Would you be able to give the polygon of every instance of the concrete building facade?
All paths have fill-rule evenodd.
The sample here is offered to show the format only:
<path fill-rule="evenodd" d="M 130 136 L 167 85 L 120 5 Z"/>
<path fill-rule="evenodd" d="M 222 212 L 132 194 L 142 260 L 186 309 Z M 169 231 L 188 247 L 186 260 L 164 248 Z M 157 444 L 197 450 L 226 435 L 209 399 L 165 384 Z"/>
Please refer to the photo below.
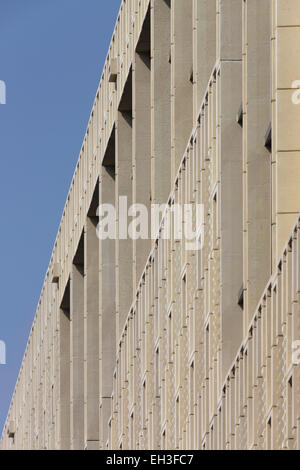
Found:
<path fill-rule="evenodd" d="M 300 449 L 300 115 L 300 0 L 123 0 L 72 182 L 1 441 L 1 449 Z M 151 212 L 151 204 L 165 204 L 156 238 L 132 239 L 123 234 L 124 195 L 128 204 L 142 204 Z M 174 223 L 166 234 L 174 206 L 190 204 L 194 226 L 201 234 L 201 249 L 187 249 L 188 240 L 176 238 Z M 98 237 L 99 205 L 112 204 L 116 209 L 115 238 L 102 240 Z M 205 212 L 201 225 L 197 228 L 196 208 L 199 203 Z"/>

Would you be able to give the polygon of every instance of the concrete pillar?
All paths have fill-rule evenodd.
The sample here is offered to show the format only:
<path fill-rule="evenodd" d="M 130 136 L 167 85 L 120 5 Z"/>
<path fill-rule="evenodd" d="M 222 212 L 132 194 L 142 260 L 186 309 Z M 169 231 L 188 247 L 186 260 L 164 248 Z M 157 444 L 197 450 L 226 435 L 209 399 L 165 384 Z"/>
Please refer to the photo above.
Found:
<path fill-rule="evenodd" d="M 196 119 L 199 112 L 199 108 L 204 98 L 204 94 L 206 90 L 211 73 L 216 60 L 216 2 L 209 0 L 195 0 L 196 20 L 196 40 L 194 44 L 194 79 L 196 83 L 196 95 L 194 101 L 196 104 L 195 115 Z"/>
<path fill-rule="evenodd" d="M 138 204 L 143 204 L 148 209 L 148 227 L 150 231 L 151 183 L 151 78 L 150 55 L 150 22 L 149 15 L 147 15 L 140 41 L 137 46 L 133 62 L 133 158 L 132 162 L 133 170 L 133 203 Z M 150 251 L 151 243 L 150 236 L 146 239 L 141 239 L 133 240 L 133 295 L 135 295 L 136 287 L 146 263 L 147 257 Z"/>
<path fill-rule="evenodd" d="M 132 203 L 132 112 L 131 108 L 119 111 L 116 126 L 116 202 L 117 218 L 116 260 L 116 305 L 117 321 L 116 330 L 118 339 L 124 325 L 133 298 L 132 294 L 133 286 L 132 273 L 133 243 L 132 239 L 128 237 L 128 226 L 127 219 L 128 209 Z"/>
<path fill-rule="evenodd" d="M 169 63 L 171 42 L 171 13 L 170 2 L 163 0 L 152 0 L 151 19 L 151 70 L 152 82 L 151 91 L 152 129 L 152 202 L 159 204 L 166 204 L 171 188 L 171 155 L 170 151 L 171 139 L 171 64 Z"/>
<path fill-rule="evenodd" d="M 85 344 L 84 349 L 85 357 L 84 368 L 85 390 L 84 402 L 85 408 L 85 424 L 84 428 L 85 434 L 84 438 L 86 450 L 92 450 L 99 449 L 99 400 L 100 396 L 99 389 L 99 292 L 99 241 L 96 230 L 98 218 L 92 216 L 88 216 L 85 224 L 84 253 L 85 266 L 84 271 L 84 326 L 85 332 L 84 336 Z"/>
<path fill-rule="evenodd" d="M 115 365 L 116 351 L 116 317 L 115 294 L 115 240 L 109 239 L 101 241 L 100 260 L 100 359 L 100 409 L 101 416 L 100 425 L 101 447 L 105 446 L 108 436 L 108 423 L 111 413 L 111 401 L 113 377 L 113 373 Z M 108 167 L 102 166 L 101 170 L 100 189 L 100 204 L 110 203 L 114 205 L 115 197 L 115 166 Z"/>
<path fill-rule="evenodd" d="M 235 120 L 242 98 L 242 41 L 241 28 L 242 6 L 240 0 L 227 0 L 221 3 L 220 22 L 221 46 L 220 50 L 221 70 L 221 88 L 217 106 L 220 114 L 220 166 L 221 178 L 220 193 L 221 235 L 221 301 L 222 323 L 222 384 L 236 355 L 243 337 L 243 313 L 238 304 L 238 294 L 243 282 L 242 241 L 243 194 L 242 189 L 242 130 Z"/>
<path fill-rule="evenodd" d="M 84 270 L 83 247 L 83 236 L 79 242 L 79 246 L 73 262 L 70 281 L 70 301 L 71 323 L 71 450 L 80 450 L 84 449 Z"/>
<path fill-rule="evenodd" d="M 71 446 L 70 435 L 70 363 L 71 365 L 70 358 L 70 287 L 68 283 L 65 296 L 65 301 L 62 305 L 59 311 L 60 350 L 59 352 L 60 356 L 60 378 L 59 382 L 60 386 L 60 415 L 59 419 L 60 425 L 60 450 L 69 450 Z M 38 411 L 38 405 L 37 407 L 37 413 Z"/>
<path fill-rule="evenodd" d="M 245 232 L 244 247 L 244 303 L 245 333 L 271 273 L 271 153 L 264 145 L 265 134 L 271 121 L 271 78 L 270 71 L 271 49 L 271 24 L 270 19 L 271 7 L 270 2 L 255 0 L 245 3 L 244 26 L 245 30 L 244 43 L 244 56 L 243 79 L 244 87 L 243 100 L 244 164 L 245 175 L 244 188 L 245 207 L 244 216 L 244 228 Z"/>
<path fill-rule="evenodd" d="M 172 0 L 171 5 L 171 65 L 172 69 L 171 88 L 171 117 L 172 121 L 171 140 L 171 156 L 172 162 L 171 183 L 173 187 L 175 178 L 193 126 L 193 26 L 193 0 Z"/>

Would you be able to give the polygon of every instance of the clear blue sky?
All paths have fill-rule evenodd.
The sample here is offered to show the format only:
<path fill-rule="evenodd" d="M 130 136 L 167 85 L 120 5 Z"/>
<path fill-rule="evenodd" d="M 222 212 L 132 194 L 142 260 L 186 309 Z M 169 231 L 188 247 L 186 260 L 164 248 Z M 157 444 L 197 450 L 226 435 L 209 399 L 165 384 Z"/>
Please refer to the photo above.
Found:
<path fill-rule="evenodd" d="M 0 365 L 0 433 L 4 424 L 39 297 L 44 277 L 49 261 L 65 201 L 86 128 L 120 5 L 122 0 L 0 0 L 0 80 L 5 81 L 7 88 L 7 104 L 0 106 L 0 235 L 1 257 L 0 282 L 0 340 L 6 341 L 7 353 L 7 365 Z"/>

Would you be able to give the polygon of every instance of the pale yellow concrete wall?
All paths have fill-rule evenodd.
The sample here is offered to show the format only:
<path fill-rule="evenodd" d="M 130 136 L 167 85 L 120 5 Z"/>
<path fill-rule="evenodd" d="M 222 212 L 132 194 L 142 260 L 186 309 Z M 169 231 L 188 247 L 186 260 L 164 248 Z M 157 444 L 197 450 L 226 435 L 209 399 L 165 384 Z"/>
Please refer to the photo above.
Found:
<path fill-rule="evenodd" d="M 299 365 L 293 360 L 292 347 L 299 331 L 299 222 L 293 227 L 300 209 L 298 185 L 300 148 L 298 144 L 299 112 L 292 100 L 292 82 L 298 79 L 300 10 L 298 0 L 123 0 L 69 193 L 0 445 L 1 448 L 30 449 L 116 449 L 255 449 L 300 448 Z M 196 202 L 204 206 L 203 249 L 186 251 L 186 240 L 163 240 L 163 221 L 160 236 L 154 241 L 111 240 L 99 241 L 95 232 L 97 203 L 118 204 L 118 196 L 129 196 L 128 203 L 168 202 L 169 212 L 174 204 L 191 203 L 195 214 Z M 272 120 L 272 155 L 264 147 L 264 133 Z M 244 309 L 237 306 L 238 292 L 244 281 Z M 236 115 L 242 102 L 243 130 L 236 121 Z M 117 235 L 120 220 L 116 219 Z"/>
<path fill-rule="evenodd" d="M 274 210 L 274 224 L 276 228 L 274 234 L 275 241 L 274 246 L 274 266 L 281 255 L 283 248 L 296 216 L 300 209 L 300 198 L 299 187 L 300 169 L 298 156 L 300 147 L 300 139 L 299 130 L 300 120 L 299 105 L 293 103 L 293 95 L 295 91 L 292 87 L 294 81 L 299 80 L 300 72 L 300 50 L 299 45 L 300 23 L 300 6 L 299 2 L 279 0 L 273 3 L 274 26 L 273 31 L 274 36 L 273 57 L 273 87 L 274 91 L 273 98 L 273 117 L 275 122 L 274 137 L 276 145 L 273 155 L 274 165 L 273 173 L 276 184 L 273 200 Z M 287 172 L 289 176 L 287 181 Z"/>
<path fill-rule="evenodd" d="M 255 2 L 244 2 L 243 25 L 244 32 L 243 39 L 243 139 L 244 199 L 244 277 L 243 281 L 244 289 L 244 333 L 246 333 L 248 326 L 265 285 L 271 274 L 271 164 L 272 156 L 269 151 L 264 145 L 265 135 L 271 122 L 271 1 Z"/>

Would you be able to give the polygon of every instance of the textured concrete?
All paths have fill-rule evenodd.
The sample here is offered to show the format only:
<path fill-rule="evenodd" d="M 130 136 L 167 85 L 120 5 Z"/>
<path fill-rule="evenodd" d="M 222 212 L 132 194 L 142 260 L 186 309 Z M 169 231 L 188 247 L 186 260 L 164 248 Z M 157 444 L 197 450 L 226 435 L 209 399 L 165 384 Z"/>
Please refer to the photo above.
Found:
<path fill-rule="evenodd" d="M 99 448 L 99 413 L 96 412 L 99 407 L 99 388 L 100 384 L 99 371 L 99 360 L 100 356 L 99 345 L 99 323 L 100 309 L 99 286 L 99 270 L 100 266 L 99 251 L 99 246 L 100 242 L 97 236 L 96 227 L 98 220 L 95 216 L 87 217 L 85 229 L 85 236 L 84 255 L 85 259 L 84 282 L 84 370 L 84 410 L 85 414 L 84 425 L 84 440 L 86 448 Z"/>
<path fill-rule="evenodd" d="M 82 145 L 1 441 L 1 449 L 294 449 L 300 449 L 300 367 L 296 350 L 300 328 L 299 307 L 300 225 L 299 106 L 293 102 L 294 82 L 300 79 L 300 2 L 296 0 L 123 0 L 122 5 Z M 129 238 L 122 222 L 131 203 L 144 204 L 149 212 L 152 203 L 167 204 L 157 240 Z M 201 248 L 175 236 L 175 226 L 172 222 L 169 237 L 165 239 L 166 225 L 176 205 L 190 204 L 194 229 L 203 243 Z M 98 238 L 99 204 L 114 205 L 114 238 Z M 204 221 L 196 221 L 196 204 L 201 204 Z M 189 217 L 185 211 L 181 224 L 183 230 Z"/>

